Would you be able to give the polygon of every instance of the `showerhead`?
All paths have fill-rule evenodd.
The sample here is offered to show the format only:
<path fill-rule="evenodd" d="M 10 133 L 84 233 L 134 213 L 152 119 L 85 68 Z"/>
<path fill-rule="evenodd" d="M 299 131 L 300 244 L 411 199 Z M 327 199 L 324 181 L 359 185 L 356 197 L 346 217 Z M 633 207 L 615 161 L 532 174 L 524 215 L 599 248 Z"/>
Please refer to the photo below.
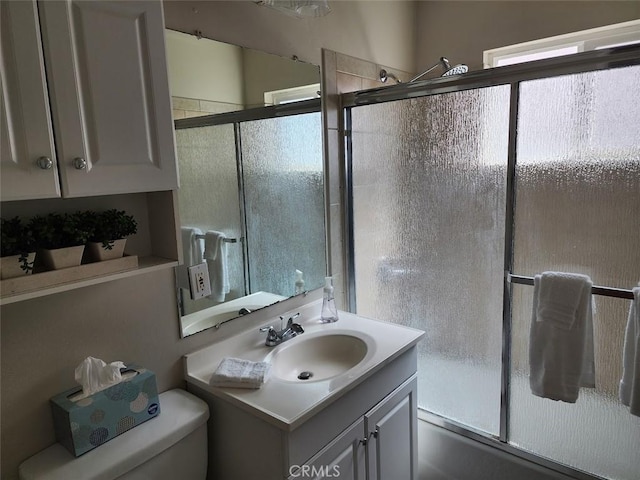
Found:
<path fill-rule="evenodd" d="M 468 66 L 464 64 L 459 64 L 452 67 L 450 68 L 441 75 L 443 77 L 454 75 L 463 74 L 468 72 Z"/>

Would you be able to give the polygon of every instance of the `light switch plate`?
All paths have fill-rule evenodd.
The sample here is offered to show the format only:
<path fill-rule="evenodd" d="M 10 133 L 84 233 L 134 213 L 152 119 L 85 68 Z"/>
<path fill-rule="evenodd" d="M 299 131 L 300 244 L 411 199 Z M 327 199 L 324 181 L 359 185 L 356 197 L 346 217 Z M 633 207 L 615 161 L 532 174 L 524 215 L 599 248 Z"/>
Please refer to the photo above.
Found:
<path fill-rule="evenodd" d="M 189 278 L 191 298 L 195 300 L 211 295 L 211 288 L 207 265 L 206 263 L 202 263 L 188 267 Z"/>

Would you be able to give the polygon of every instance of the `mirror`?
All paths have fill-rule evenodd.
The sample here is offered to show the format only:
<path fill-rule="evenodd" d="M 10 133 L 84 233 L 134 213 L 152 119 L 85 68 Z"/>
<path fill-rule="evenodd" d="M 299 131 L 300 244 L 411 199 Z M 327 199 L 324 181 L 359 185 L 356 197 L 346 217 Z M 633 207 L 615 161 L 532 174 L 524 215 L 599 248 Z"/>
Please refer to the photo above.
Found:
<path fill-rule="evenodd" d="M 190 335 L 302 292 L 322 287 L 326 271 L 326 247 L 320 102 L 317 98 L 319 90 L 319 67 L 174 31 L 167 30 L 166 37 L 170 84 L 173 101 L 180 185 L 178 200 L 185 264 L 176 268 L 177 293 L 180 310 L 182 336 Z M 205 256 L 207 261 L 200 269 L 187 267 L 202 263 Z"/>

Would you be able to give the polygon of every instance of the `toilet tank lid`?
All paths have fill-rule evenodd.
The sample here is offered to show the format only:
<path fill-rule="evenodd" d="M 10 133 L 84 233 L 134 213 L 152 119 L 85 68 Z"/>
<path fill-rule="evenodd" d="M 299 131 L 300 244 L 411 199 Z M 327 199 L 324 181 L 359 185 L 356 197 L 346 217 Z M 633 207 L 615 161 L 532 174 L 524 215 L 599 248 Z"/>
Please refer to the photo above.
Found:
<path fill-rule="evenodd" d="M 204 401 L 183 390 L 177 389 L 159 394 L 160 415 L 126 432 L 76 459 L 61 445 L 57 443 L 26 460 L 19 466 L 19 479 L 26 480 L 115 479 L 151 459 L 184 438 L 206 422 L 209 417 L 208 406 Z"/>

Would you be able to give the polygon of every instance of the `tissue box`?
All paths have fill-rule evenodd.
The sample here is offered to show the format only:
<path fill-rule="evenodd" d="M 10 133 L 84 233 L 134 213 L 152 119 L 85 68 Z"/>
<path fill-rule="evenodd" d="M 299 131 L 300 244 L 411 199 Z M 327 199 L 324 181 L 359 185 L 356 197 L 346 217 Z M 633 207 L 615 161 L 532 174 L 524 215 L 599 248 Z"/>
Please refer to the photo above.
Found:
<path fill-rule="evenodd" d="M 148 370 L 133 365 L 121 370 L 123 377 L 134 374 L 119 383 L 78 401 L 74 401 L 70 399 L 82 392 L 82 387 L 77 387 L 59 394 L 50 399 L 53 416 L 56 439 L 77 457 L 159 414 L 160 410 L 155 374 Z"/>

